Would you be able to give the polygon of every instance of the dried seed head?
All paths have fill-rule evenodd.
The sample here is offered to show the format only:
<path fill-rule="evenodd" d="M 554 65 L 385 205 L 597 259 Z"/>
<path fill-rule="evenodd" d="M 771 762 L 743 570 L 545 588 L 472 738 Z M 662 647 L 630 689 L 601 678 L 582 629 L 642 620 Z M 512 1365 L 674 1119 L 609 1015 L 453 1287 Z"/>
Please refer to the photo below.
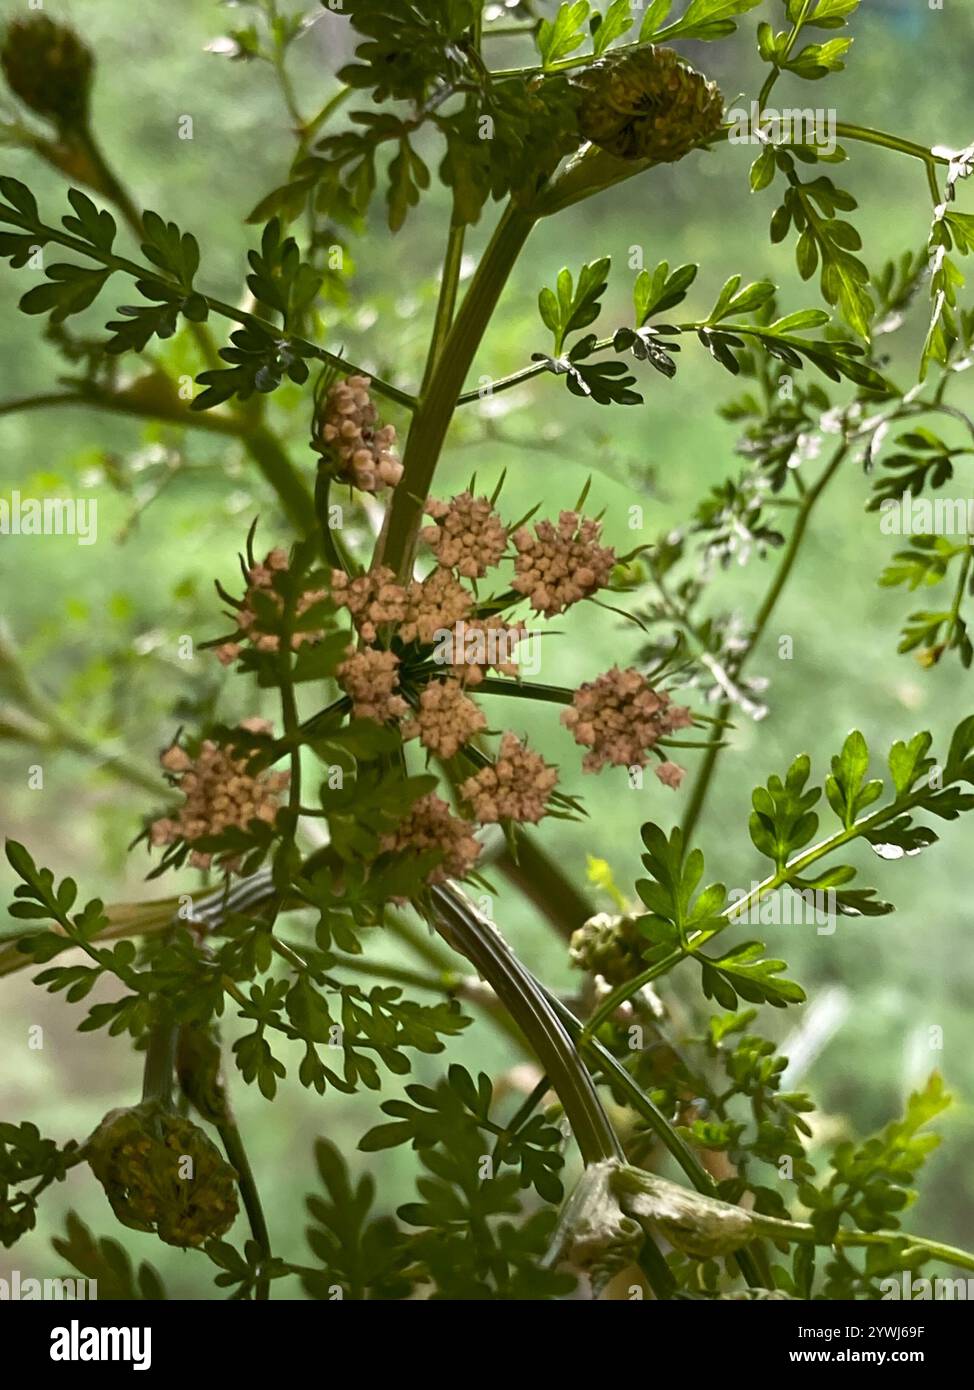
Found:
<path fill-rule="evenodd" d="M 577 115 L 583 136 L 618 158 L 675 162 L 719 131 L 723 116 L 723 98 L 717 86 L 681 60 L 671 48 L 644 45 L 629 53 L 606 58 L 585 68 L 575 80 L 582 93 Z"/>
<path fill-rule="evenodd" d="M 148 1102 L 138 1106 L 109 1112 L 87 1142 L 89 1167 L 104 1189 L 115 1214 L 127 1226 L 154 1233 L 167 1244 L 193 1248 L 224 1234 L 231 1227 L 238 1210 L 236 1174 L 200 1127 L 168 1111 L 156 1103 Z"/>
<path fill-rule="evenodd" d="M 6 30 L 0 55 L 3 71 L 10 89 L 29 109 L 55 123 L 63 133 L 82 126 L 87 122 L 91 81 L 94 68 L 94 56 L 74 30 L 43 15 L 37 15 L 11 21 Z"/>

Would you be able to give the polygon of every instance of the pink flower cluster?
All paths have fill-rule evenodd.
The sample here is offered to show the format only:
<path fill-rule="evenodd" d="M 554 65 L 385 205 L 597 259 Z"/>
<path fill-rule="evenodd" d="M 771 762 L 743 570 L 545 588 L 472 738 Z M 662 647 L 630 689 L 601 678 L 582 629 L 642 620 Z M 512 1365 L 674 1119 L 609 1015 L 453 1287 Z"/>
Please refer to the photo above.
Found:
<path fill-rule="evenodd" d="M 269 601 L 278 614 L 283 614 L 284 598 L 274 587 L 274 576 L 288 570 L 288 555 L 282 548 L 276 548 L 269 552 L 262 564 L 253 565 L 246 570 L 248 585 L 241 605 L 236 612 L 238 634 L 242 640 L 249 640 L 258 650 L 272 652 L 280 649 L 280 636 L 265 629 L 266 619 L 261 618 L 259 606 Z M 299 618 L 314 605 L 327 597 L 326 590 L 310 588 L 300 595 L 295 606 L 295 613 Z M 216 647 L 216 654 L 222 664 L 228 665 L 237 659 L 242 648 L 242 641 L 233 640 Z M 323 635 L 322 630 L 295 631 L 291 638 L 291 646 L 295 650 L 306 642 L 319 640 Z"/>
<path fill-rule="evenodd" d="M 369 391 L 370 377 L 353 375 L 332 385 L 327 394 L 322 415 L 321 440 L 333 450 L 339 463 L 342 477 L 362 491 L 376 493 L 384 487 L 395 487 L 402 477 L 403 465 L 392 449 L 396 439 L 396 431 L 393 425 L 378 426 L 377 411 Z"/>
<path fill-rule="evenodd" d="M 155 820 L 150 827 L 150 840 L 153 845 L 170 844 L 182 839 L 188 845 L 231 828 L 246 829 L 253 819 L 273 824 L 280 806 L 279 794 L 289 783 L 289 772 L 251 774 L 247 770 L 248 756 L 206 739 L 195 759 L 178 744 L 171 745 L 160 757 L 161 764 L 185 798 L 183 805 L 172 815 Z M 209 868 L 214 858 L 210 852 L 191 851 L 190 862 L 194 867 Z M 264 721 L 255 719 L 242 722 L 240 727 L 250 732 L 270 732 L 271 726 Z M 239 867 L 239 858 L 223 856 L 218 863 L 230 873 Z"/>
<path fill-rule="evenodd" d="M 469 873 L 482 848 L 474 836 L 474 827 L 467 821 L 453 814 L 445 801 L 431 793 L 414 803 L 407 814 L 394 831 L 382 838 L 380 845 L 383 852 L 421 854 L 432 851 L 439 851 L 444 857 L 432 870 L 427 879 L 429 883 L 443 882 L 446 878 L 463 878 Z"/>
<path fill-rule="evenodd" d="M 461 798 L 471 806 L 475 819 L 483 824 L 509 819 L 517 822 L 538 823 L 547 812 L 547 803 L 557 783 L 557 770 L 546 764 L 541 756 L 526 746 L 513 733 L 504 733 L 495 763 L 467 779 L 460 788 Z"/>
<path fill-rule="evenodd" d="M 501 561 L 507 548 L 508 532 L 487 497 L 474 497 L 468 490 L 447 501 L 431 499 L 427 502 L 426 513 L 434 518 L 436 524 L 423 528 L 420 535 L 433 551 L 439 565 L 447 569 L 454 569 L 465 578 L 480 578 Z"/>
<path fill-rule="evenodd" d="M 616 560 L 613 549 L 600 546 L 601 522 L 592 518 L 584 518 L 576 511 L 561 511 L 557 527 L 547 519 L 536 523 L 533 536 L 528 527 L 520 527 L 512 539 L 517 552 L 512 589 L 527 596 L 533 609 L 546 617 L 555 616 L 606 585 Z"/>
<path fill-rule="evenodd" d="M 622 669 L 614 667 L 593 681 L 585 683 L 575 692 L 572 705 L 561 714 L 562 721 L 571 731 L 576 742 L 590 750 L 583 758 L 584 771 L 599 772 L 604 765 L 645 767 L 649 759 L 649 752 L 662 737 L 692 724 L 693 716 L 689 709 L 673 704 L 666 693 L 654 690 L 644 676 L 633 668 Z M 679 780 L 674 780 L 674 771 L 683 774 L 674 764 L 664 764 L 656 773 L 667 786 L 679 785 Z"/>

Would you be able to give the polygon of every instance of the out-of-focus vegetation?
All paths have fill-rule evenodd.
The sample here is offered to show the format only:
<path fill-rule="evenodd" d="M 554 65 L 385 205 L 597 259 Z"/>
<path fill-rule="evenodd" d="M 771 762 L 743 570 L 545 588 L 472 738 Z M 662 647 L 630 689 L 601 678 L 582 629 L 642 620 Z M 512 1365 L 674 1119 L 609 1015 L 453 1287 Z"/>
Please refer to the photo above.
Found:
<path fill-rule="evenodd" d="M 179 636 L 204 640 L 220 629 L 213 576 L 233 585 L 237 553 L 253 515 L 268 546 L 287 533 L 276 502 L 237 443 L 214 434 L 181 432 L 81 408 L 0 415 L 0 491 L 38 496 L 89 491 L 99 499 L 99 543 L 87 549 L 64 537 L 1 538 L 2 617 L 37 685 L 105 745 L 149 769 L 182 718 L 212 708 L 228 721 L 254 711 L 209 655 L 180 660 Z M 837 1016 L 802 1080 L 820 1101 L 822 1138 L 869 1131 L 898 1113 L 904 1096 L 937 1064 L 958 1096 L 916 1218 L 929 1235 L 964 1246 L 974 1240 L 974 1182 L 968 1165 L 974 1073 L 967 1015 L 972 989 L 969 829 L 955 823 L 920 864 L 889 866 L 895 916 L 841 921 L 831 937 L 795 926 L 767 929 L 813 1001 L 828 993 Z M 894 650 L 909 598 L 875 583 L 895 544 L 863 510 L 869 480 L 849 465 L 816 518 L 795 575 L 751 668 L 769 679 L 769 717 L 758 726 L 739 718 L 701 825 L 713 876 L 739 877 L 755 852 L 721 827 L 743 825 L 752 787 L 804 750 L 823 763 L 854 724 L 879 748 L 921 726 L 945 732 L 970 709 L 970 679 L 955 663 L 926 670 Z M 206 287 L 232 299 L 255 231 L 242 220 L 285 171 L 294 149 L 291 122 L 272 68 L 205 50 L 244 14 L 238 7 L 79 0 L 65 9 L 99 55 L 94 114 L 105 149 L 139 205 L 158 208 L 200 238 Z M 598 411 L 545 376 L 491 402 L 453 433 L 436 493 L 460 489 L 474 470 L 489 490 L 506 468 L 505 510 L 518 516 L 543 498 L 547 512 L 573 503 L 589 473 L 609 540 L 628 550 L 627 506 L 638 497 L 654 534 L 680 522 L 709 486 L 733 471 L 734 427 L 702 407 L 733 395 L 733 384 L 704 353 L 685 352 L 675 381 L 652 375 L 642 409 Z M 536 294 L 563 266 L 611 253 L 614 267 L 606 308 L 625 316 L 634 246 L 648 263 L 699 260 L 704 299 L 731 273 L 778 281 L 788 308 L 814 301 L 796 277 L 790 247 L 768 247 L 769 200 L 746 192 L 751 150 L 745 146 L 687 160 L 586 204 L 531 239 L 488 337 L 477 369 L 495 376 L 520 368 L 537 345 Z M 14 739 L 0 744 L 3 831 L 44 849 L 45 861 L 111 900 L 145 896 L 143 852 L 124 849 L 153 801 L 144 789 L 68 749 L 36 753 Z M 828 85 L 831 102 L 856 89 L 855 120 L 957 148 L 971 141 L 971 16 L 960 3 L 930 10 L 922 0 L 866 0 L 849 64 L 856 78 Z M 1 982 L 0 1118 L 30 1115 L 45 1132 L 86 1135 L 106 1110 L 136 1093 L 140 1061 L 103 1034 L 78 1039 L 71 1010 L 20 975 Z M 396 381 L 418 383 L 448 212 L 444 196 L 433 195 L 393 240 L 379 210 L 351 248 L 346 300 L 327 341 Z M 311 1187 L 313 1137 L 323 1132 L 348 1151 L 374 1118 L 374 1099 L 288 1090 L 273 1107 L 240 1083 L 233 1088 L 278 1245 L 297 1245 L 303 1217 L 291 1198 L 299 1180 Z M 586 782 L 587 822 L 554 826 L 561 863 L 584 887 L 587 854 L 605 858 L 624 893 L 638 874 L 639 821 L 676 819 L 679 800 L 654 781 L 623 796 L 607 776 Z M 929 211 L 903 184 L 923 176 L 890 153 L 859 148 L 844 177 L 861 204 L 858 221 L 873 262 L 925 245 Z M 65 361 L 15 309 L 28 269 L 0 278 L 3 400 L 53 391 Z M 545 678 L 573 685 L 634 654 L 640 633 L 601 610 L 586 607 L 546 658 Z M 499 879 L 494 911 L 527 963 L 553 985 L 570 983 L 564 941 Z M 324 13 L 295 46 L 295 101 L 311 113 L 336 89 L 333 74 L 347 56 L 344 26 Z M 102 1232 L 109 1214 L 102 1195 L 74 1174 L 49 1200 L 37 1230 L 16 1252 L 24 1272 L 51 1273 L 50 1234 L 69 1205 Z M 759 71 L 747 17 L 737 47 L 684 45 L 729 97 Z M 125 1233 L 133 1253 L 149 1254 L 176 1294 L 203 1295 L 209 1273 L 148 1237 Z M 480 1022 L 455 1043 L 453 1056 L 494 1072 L 524 1059 Z M 36 187 L 43 207 L 62 204 L 64 181 L 26 152 L 2 150 L 3 169 Z M 545 707 L 522 715 L 522 727 L 550 760 L 572 762 L 569 737 Z M 312 475 L 305 412 L 287 413 L 300 394 L 288 386 L 274 398 L 273 419 L 289 428 L 293 457 Z M 756 557 L 723 582 L 747 614 L 768 578 Z M 399 1150 L 371 1159 L 391 1206 L 405 1183 L 411 1156 Z M 196 372 L 195 346 L 187 332 L 163 348 L 166 362 Z M 895 349 L 912 366 L 925 328 L 922 309 Z M 489 208 L 466 253 L 474 263 L 493 217 Z M 29 1051 L 24 1040 L 33 1024 L 44 1028 L 44 1048 Z M 28 790 L 28 767 L 43 765 L 43 790 Z M 794 659 L 778 660 L 778 637 L 794 638 Z M 419 1059 L 417 1077 L 438 1075 L 438 1060 Z M 943 1029 L 943 1052 L 929 1051 L 930 1028 Z M 193 139 L 179 139 L 179 121 L 191 115 Z M 598 907 L 612 900 L 589 884 Z"/>

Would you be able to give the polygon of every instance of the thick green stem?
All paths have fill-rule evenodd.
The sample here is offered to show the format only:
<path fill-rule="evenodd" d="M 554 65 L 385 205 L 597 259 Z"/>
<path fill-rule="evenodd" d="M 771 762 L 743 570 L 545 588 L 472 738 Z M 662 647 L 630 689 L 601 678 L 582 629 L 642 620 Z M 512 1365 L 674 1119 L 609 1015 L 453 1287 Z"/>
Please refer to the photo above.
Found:
<path fill-rule="evenodd" d="M 587 1069 L 564 1026 L 540 988 L 503 941 L 496 929 L 472 907 L 457 889 L 449 886 L 434 889 L 435 910 L 446 939 L 465 955 L 494 990 L 514 1018 L 551 1081 L 566 1114 L 585 1164 L 621 1157 L 621 1147 L 608 1120 Z"/>
<path fill-rule="evenodd" d="M 466 228 L 464 224 L 453 221 L 450 226 L 443 266 L 437 308 L 422 386 L 422 392 L 426 392 L 434 370 L 439 360 L 453 322 L 459 285 Z"/>
<path fill-rule="evenodd" d="M 143 1102 L 157 1101 L 167 1109 L 171 1109 L 176 1048 L 179 1026 L 168 1017 L 164 1017 L 151 1028 L 145 1055 L 142 1098 Z"/>
<path fill-rule="evenodd" d="M 403 577 L 410 571 L 418 528 L 441 450 L 468 372 L 506 282 L 534 224 L 536 216 L 510 203 L 502 216 L 443 345 L 435 366 L 413 418 L 403 458 L 404 474 L 394 494 L 388 516 L 388 526 L 383 545 L 377 548 L 375 563 L 385 563 Z"/>

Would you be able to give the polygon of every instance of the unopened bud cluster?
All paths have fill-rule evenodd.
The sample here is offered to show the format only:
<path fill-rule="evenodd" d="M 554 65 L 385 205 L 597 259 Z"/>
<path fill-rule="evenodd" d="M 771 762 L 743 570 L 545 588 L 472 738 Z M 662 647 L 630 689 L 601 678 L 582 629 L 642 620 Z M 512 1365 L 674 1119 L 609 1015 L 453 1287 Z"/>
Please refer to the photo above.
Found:
<path fill-rule="evenodd" d="M 404 739 L 419 738 L 421 744 L 431 753 L 442 758 L 451 758 L 476 735 L 486 729 L 486 718 L 478 705 L 463 692 L 457 680 L 430 681 L 420 695 L 418 710 L 413 718 L 404 723 L 402 730 Z"/>
<path fill-rule="evenodd" d="M 452 878 L 464 878 L 470 871 L 482 849 L 475 837 L 474 828 L 469 822 L 453 814 L 446 802 L 433 793 L 416 801 L 394 832 L 383 837 L 380 843 L 383 852 L 401 853 L 408 852 L 411 856 L 437 851 L 442 857 L 429 873 L 427 881 L 433 884 Z"/>
<path fill-rule="evenodd" d="M 337 668 L 336 679 L 351 699 L 353 717 L 384 723 L 398 718 L 407 712 L 407 702 L 397 693 L 399 686 L 399 659 L 394 653 L 376 648 L 367 647 L 359 649 L 350 648 L 345 659 Z"/>
<path fill-rule="evenodd" d="M 248 585 L 243 598 L 235 613 L 239 639 L 224 643 L 216 648 L 216 654 L 222 664 L 229 665 L 239 657 L 242 640 L 249 640 L 258 651 L 275 652 L 280 649 L 280 636 L 270 628 L 279 627 L 284 613 L 285 599 L 275 586 L 275 577 L 288 572 L 288 554 L 282 548 L 274 548 L 262 562 L 246 569 Z M 311 588 L 300 594 L 294 606 L 294 620 L 301 618 L 315 605 L 328 598 L 326 590 Z M 296 630 L 291 634 L 290 645 L 296 651 L 303 643 L 321 640 L 323 629 Z"/>
<path fill-rule="evenodd" d="M 210 740 L 204 740 L 195 758 L 178 744 L 171 745 L 160 757 L 161 765 L 186 799 L 176 812 L 153 822 L 150 828 L 151 844 L 160 845 L 182 841 L 189 845 L 232 828 L 246 829 L 254 819 L 273 824 L 280 806 L 279 794 L 289 781 L 288 772 L 251 774 L 247 769 L 248 756 Z M 194 867 L 209 868 L 213 860 L 213 853 L 193 850 L 189 861 Z M 252 733 L 270 732 L 270 726 L 263 721 L 250 719 L 240 727 Z M 219 866 L 233 872 L 240 866 L 234 857 L 220 857 Z"/>
<path fill-rule="evenodd" d="M 601 522 L 567 510 L 561 512 L 557 526 L 546 520 L 538 521 L 533 533 L 526 527 L 519 528 L 512 537 L 517 553 L 512 588 L 527 597 L 532 608 L 546 617 L 555 616 L 606 585 L 615 562 L 614 550 L 600 545 Z"/>
<path fill-rule="evenodd" d="M 461 576 L 472 579 L 485 577 L 488 569 L 499 564 L 507 549 L 508 533 L 500 518 L 487 498 L 473 496 L 468 490 L 448 501 L 429 499 L 425 511 L 435 519 L 435 524 L 421 529 L 420 536 L 431 548 L 439 565 L 448 569 L 455 569 Z"/>
<path fill-rule="evenodd" d="M 393 449 L 396 439 L 396 428 L 391 425 L 379 426 L 377 411 L 369 391 L 370 377 L 353 374 L 342 381 L 336 381 L 328 390 L 323 408 L 320 427 L 321 442 L 330 449 L 338 463 L 339 476 L 364 492 L 376 493 L 387 487 L 395 487 L 402 476 L 403 466 Z"/>
<path fill-rule="evenodd" d="M 549 799 L 557 783 L 557 770 L 545 763 L 541 755 L 528 748 L 512 733 L 504 733 L 496 761 L 465 781 L 460 788 L 461 798 L 471 806 L 475 819 L 482 823 L 493 823 L 509 819 L 517 822 L 536 823 L 546 815 Z"/>
<path fill-rule="evenodd" d="M 654 690 L 644 676 L 633 668 L 622 669 L 614 667 L 593 681 L 584 683 L 574 694 L 572 706 L 562 712 L 562 721 L 571 731 L 576 742 L 590 750 L 583 758 L 584 771 L 599 772 L 604 765 L 644 767 L 660 738 L 691 725 L 693 717 L 689 709 L 673 704 L 665 692 Z"/>
<path fill-rule="evenodd" d="M 642 952 L 650 943 L 640 932 L 633 917 L 601 913 L 594 916 L 573 932 L 569 946 L 569 957 L 573 966 L 588 973 L 597 974 L 613 986 L 625 983 L 639 974 L 643 967 Z"/>

